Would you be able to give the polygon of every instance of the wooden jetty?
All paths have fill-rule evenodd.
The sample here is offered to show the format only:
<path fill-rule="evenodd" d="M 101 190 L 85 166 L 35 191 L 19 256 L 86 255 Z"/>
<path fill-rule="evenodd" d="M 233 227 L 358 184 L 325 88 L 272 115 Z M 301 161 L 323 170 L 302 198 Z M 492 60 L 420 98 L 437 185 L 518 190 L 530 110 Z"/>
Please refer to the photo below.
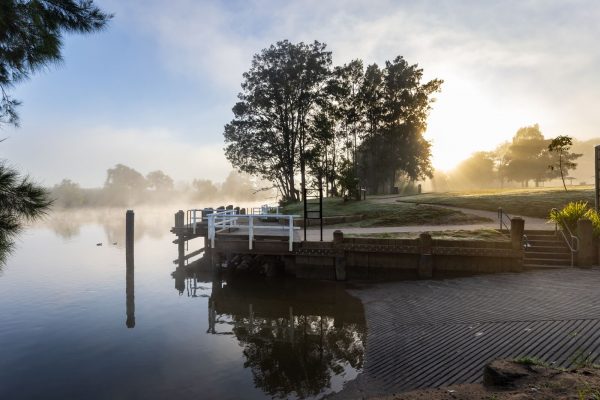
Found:
<path fill-rule="evenodd" d="M 266 266 L 267 274 L 284 274 L 303 278 L 336 280 L 359 279 L 415 279 L 480 273 L 522 271 L 523 250 L 520 240 L 491 242 L 471 241 L 434 240 L 426 232 L 417 239 L 391 239 L 345 238 L 342 231 L 335 231 L 333 242 L 301 240 L 301 228 L 295 225 L 295 215 L 281 214 L 278 208 L 265 206 L 250 211 L 230 206 L 216 209 L 193 209 L 186 212 L 181 210 L 175 214 L 175 225 L 170 231 L 178 237 L 173 242 L 178 245 L 178 258 L 173 262 L 183 267 L 197 256 L 209 257 L 214 269 L 219 269 L 223 266 L 236 269 L 236 263 L 243 259 L 244 265 L 250 264 L 253 257 Z M 198 238 L 203 238 L 204 247 L 186 254 L 187 243 Z"/>

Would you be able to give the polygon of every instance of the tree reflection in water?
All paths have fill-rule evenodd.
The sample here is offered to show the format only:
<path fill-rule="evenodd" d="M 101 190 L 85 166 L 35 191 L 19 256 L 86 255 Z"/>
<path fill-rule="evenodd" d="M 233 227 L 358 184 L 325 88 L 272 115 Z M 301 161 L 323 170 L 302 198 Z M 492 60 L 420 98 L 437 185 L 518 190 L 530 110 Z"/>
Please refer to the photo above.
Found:
<path fill-rule="evenodd" d="M 208 334 L 223 335 L 234 335 L 243 349 L 244 367 L 251 369 L 255 385 L 271 397 L 283 398 L 296 397 L 300 398 L 317 397 L 341 388 L 342 384 L 356 375 L 363 365 L 366 328 L 363 308 L 359 300 L 348 295 L 343 286 L 337 283 L 309 282 L 298 280 L 244 280 L 238 279 L 227 282 L 213 281 L 208 306 Z M 194 297 L 199 296 L 198 288 L 207 289 L 199 281 L 207 281 L 207 274 L 201 277 L 189 272 L 186 277 L 176 271 L 174 275 L 179 293 Z"/>
<path fill-rule="evenodd" d="M 366 325 L 362 303 L 347 293 L 343 284 L 332 282 L 321 282 L 292 279 L 259 279 L 230 277 L 226 282 L 212 278 L 212 269 L 206 256 L 174 272 L 175 287 L 181 295 L 192 297 L 208 297 L 208 334 L 219 335 L 234 335 L 243 349 L 244 367 L 251 369 L 255 386 L 271 397 L 285 398 L 296 397 L 301 398 L 318 397 L 340 389 L 343 383 L 353 378 L 362 369 L 366 337 Z"/>
<path fill-rule="evenodd" d="M 335 327 L 335 317 L 306 315 L 294 316 L 292 307 L 288 318 L 257 317 L 245 317 L 234 316 L 234 326 L 233 331 L 244 349 L 243 353 L 246 358 L 244 366 L 252 369 L 255 385 L 271 396 L 286 398 L 292 393 L 301 398 L 318 395 L 330 386 L 332 376 L 344 374 L 349 366 L 357 370 L 362 367 L 364 348 L 364 331 L 359 330 L 356 324 L 344 324 Z"/>

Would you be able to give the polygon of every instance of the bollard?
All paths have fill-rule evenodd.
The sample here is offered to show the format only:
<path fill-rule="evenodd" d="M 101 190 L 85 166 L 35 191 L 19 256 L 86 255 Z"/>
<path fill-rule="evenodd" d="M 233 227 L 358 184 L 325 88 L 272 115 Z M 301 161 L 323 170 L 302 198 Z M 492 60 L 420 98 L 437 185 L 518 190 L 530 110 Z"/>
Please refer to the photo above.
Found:
<path fill-rule="evenodd" d="M 420 233 L 419 240 L 420 238 L 420 255 L 418 267 L 418 271 L 417 271 L 419 279 L 428 279 L 432 278 L 433 274 L 433 260 L 432 251 L 433 241 L 431 236 L 428 232 Z"/>
<path fill-rule="evenodd" d="M 127 210 L 126 215 L 126 324 L 127 328 L 135 328 L 135 302 L 134 289 L 135 285 L 134 280 L 134 214 L 133 210 Z"/>
<path fill-rule="evenodd" d="M 595 256 L 594 248 L 593 227 L 592 222 L 587 219 L 579 219 L 577 222 L 577 236 L 579 240 L 579 246 L 578 251 L 576 254 L 576 265 L 580 267 L 589 267 L 593 264 Z"/>
<path fill-rule="evenodd" d="M 176 214 L 175 212 L 175 227 L 178 228 L 183 228 L 184 224 L 184 212 L 183 210 L 179 210 Z"/>
<path fill-rule="evenodd" d="M 333 242 L 336 244 L 342 244 L 343 242 L 343 233 L 341 230 L 337 230 L 333 232 Z"/>
<path fill-rule="evenodd" d="M 525 221 L 520 217 L 515 217 L 511 219 L 510 236 L 513 250 L 522 250 L 522 243 L 525 227 Z"/>

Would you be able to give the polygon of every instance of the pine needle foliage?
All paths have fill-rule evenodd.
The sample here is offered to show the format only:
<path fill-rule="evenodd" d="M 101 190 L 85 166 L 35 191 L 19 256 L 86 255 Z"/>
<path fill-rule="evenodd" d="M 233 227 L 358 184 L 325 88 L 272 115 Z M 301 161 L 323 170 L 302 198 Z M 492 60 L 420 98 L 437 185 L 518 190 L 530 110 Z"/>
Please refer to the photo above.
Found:
<path fill-rule="evenodd" d="M 10 252 L 14 245 L 14 239 L 21 231 L 24 225 L 42 217 L 46 214 L 52 202 L 49 198 L 47 191 L 42 187 L 36 184 L 27 176 L 20 175 L 17 171 L 3 163 L 0 166 L 0 265 L 4 262 L 6 257 Z"/>

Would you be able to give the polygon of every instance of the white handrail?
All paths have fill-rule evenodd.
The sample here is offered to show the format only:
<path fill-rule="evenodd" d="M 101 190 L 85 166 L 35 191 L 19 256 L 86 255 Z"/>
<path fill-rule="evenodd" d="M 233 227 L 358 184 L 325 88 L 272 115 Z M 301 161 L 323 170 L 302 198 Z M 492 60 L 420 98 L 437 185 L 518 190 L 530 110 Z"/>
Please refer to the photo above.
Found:
<path fill-rule="evenodd" d="M 293 233 L 295 229 L 300 229 L 294 227 L 294 217 L 299 217 L 296 215 L 272 214 L 252 214 L 242 215 L 235 213 L 219 212 L 208 215 L 208 240 L 210 240 L 211 249 L 215 247 L 216 233 L 237 225 L 238 225 L 237 221 L 240 219 L 248 219 L 248 231 L 249 249 L 253 250 L 254 231 L 257 229 L 273 229 L 273 226 L 264 226 L 254 224 L 254 219 L 272 218 L 283 219 L 287 221 L 287 225 L 282 225 L 281 229 L 288 229 L 289 252 L 293 251 L 293 245 L 294 237 Z M 235 210 L 226 210 L 230 212 Z"/>

